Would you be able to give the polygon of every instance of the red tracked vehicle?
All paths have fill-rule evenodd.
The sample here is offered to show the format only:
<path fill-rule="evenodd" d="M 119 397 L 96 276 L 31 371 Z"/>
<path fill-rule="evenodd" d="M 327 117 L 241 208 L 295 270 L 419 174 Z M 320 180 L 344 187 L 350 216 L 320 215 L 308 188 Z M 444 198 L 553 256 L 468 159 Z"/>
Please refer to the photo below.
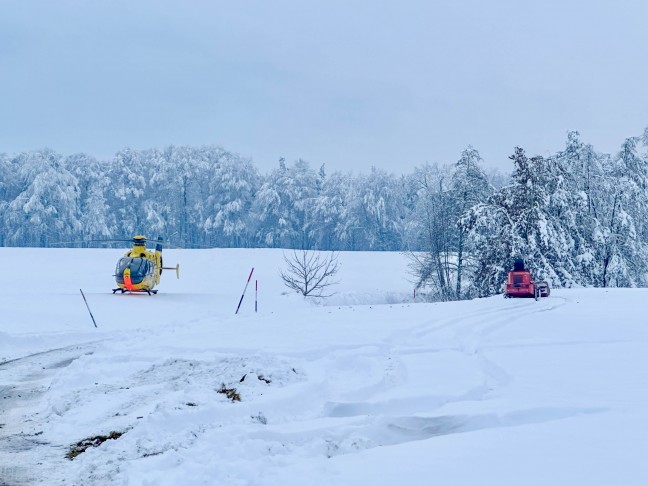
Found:
<path fill-rule="evenodd" d="M 524 268 L 524 262 L 520 259 L 516 259 L 514 263 L 514 269 L 509 271 L 506 285 L 504 293 L 504 298 L 521 297 L 531 297 L 537 300 L 541 297 L 547 297 L 551 294 L 548 282 L 544 281 L 533 281 L 530 270 Z"/>

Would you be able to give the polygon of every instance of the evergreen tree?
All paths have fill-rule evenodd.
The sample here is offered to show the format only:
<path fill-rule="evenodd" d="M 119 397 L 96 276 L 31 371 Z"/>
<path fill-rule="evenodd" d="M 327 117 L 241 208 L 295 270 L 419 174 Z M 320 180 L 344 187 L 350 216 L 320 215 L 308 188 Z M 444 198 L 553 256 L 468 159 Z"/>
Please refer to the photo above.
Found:
<path fill-rule="evenodd" d="M 472 248 L 466 246 L 467 241 L 465 228 L 457 224 L 462 215 L 474 206 L 487 200 L 493 189 L 481 166 L 482 160 L 477 150 L 470 146 L 462 152 L 460 158 L 455 165 L 451 180 L 450 187 L 452 201 L 453 219 L 456 225 L 456 238 L 453 249 L 456 253 L 456 298 L 461 299 L 463 294 L 462 281 L 466 255 L 472 253 Z"/>
<path fill-rule="evenodd" d="M 475 279 L 480 295 L 489 295 L 500 290 L 513 259 L 522 257 L 537 279 L 548 280 L 555 286 L 572 286 L 576 281 L 574 255 L 576 247 L 573 230 L 565 225 L 565 220 L 569 221 L 574 211 L 583 210 L 580 204 L 584 201 L 569 190 L 572 186 L 569 172 L 557 159 L 536 157 L 529 159 L 522 148 L 516 147 L 514 155 L 510 157 L 514 163 L 513 184 L 503 188 L 490 197 L 487 203 L 475 206 L 461 220 L 460 227 L 469 233 L 479 265 Z"/>
<path fill-rule="evenodd" d="M 646 245 L 648 209 L 648 197 L 646 193 L 648 178 L 648 161 L 645 156 L 638 153 L 639 138 L 631 137 L 624 142 L 621 149 L 610 165 L 606 195 L 606 210 L 599 216 L 600 230 L 598 237 L 598 253 L 602 263 L 601 282 L 602 286 L 637 286 L 646 284 L 648 249 Z"/>
<path fill-rule="evenodd" d="M 573 229 L 574 239 L 574 262 L 579 284 L 600 286 L 601 262 L 597 255 L 597 241 L 601 232 L 601 228 L 599 219 L 605 211 L 605 206 L 607 179 L 604 168 L 606 164 L 604 159 L 594 151 L 593 146 L 582 143 L 578 132 L 573 131 L 568 133 L 568 138 L 565 149 L 557 154 L 556 158 L 568 171 L 572 185 L 569 190 L 577 202 L 573 208 L 565 207 L 565 213 L 570 216 L 564 218 L 564 224 Z"/>

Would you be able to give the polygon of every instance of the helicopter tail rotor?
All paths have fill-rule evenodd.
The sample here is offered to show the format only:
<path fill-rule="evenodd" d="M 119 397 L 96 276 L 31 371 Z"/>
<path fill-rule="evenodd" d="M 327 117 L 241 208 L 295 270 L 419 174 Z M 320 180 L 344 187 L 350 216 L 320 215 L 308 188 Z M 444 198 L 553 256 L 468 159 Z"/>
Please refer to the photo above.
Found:
<path fill-rule="evenodd" d="M 170 270 L 174 270 L 176 271 L 177 279 L 179 279 L 179 264 L 178 264 L 174 267 L 162 267 L 162 269 Z"/>

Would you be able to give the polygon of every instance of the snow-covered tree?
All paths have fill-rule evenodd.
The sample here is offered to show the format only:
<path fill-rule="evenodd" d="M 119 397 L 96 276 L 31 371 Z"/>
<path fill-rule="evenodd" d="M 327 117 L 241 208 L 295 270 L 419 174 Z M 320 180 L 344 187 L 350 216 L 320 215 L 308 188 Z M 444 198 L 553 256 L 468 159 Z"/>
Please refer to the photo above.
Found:
<path fill-rule="evenodd" d="M 6 219 L 6 212 L 9 204 L 21 192 L 21 186 L 19 183 L 18 174 L 19 170 L 15 160 L 5 154 L 0 154 L 0 247 L 5 245 L 6 234 L 8 230 L 5 223 Z"/>
<path fill-rule="evenodd" d="M 80 153 L 64 158 L 64 166 L 77 178 L 79 191 L 79 208 L 80 240 L 91 240 L 108 239 L 117 235 L 118 231 L 114 215 L 110 209 L 106 195 L 110 190 L 111 182 L 108 176 L 109 170 L 108 163 L 98 161 L 93 157 Z"/>
<path fill-rule="evenodd" d="M 462 152 L 460 158 L 455 165 L 450 184 L 451 205 L 453 213 L 453 219 L 456 229 L 456 238 L 453 246 L 456 254 L 456 286 L 455 295 L 457 299 L 461 299 L 463 292 L 463 277 L 466 255 L 470 255 L 472 248 L 466 246 L 467 241 L 465 228 L 457 224 L 462 215 L 476 205 L 485 201 L 494 190 L 481 166 L 482 159 L 477 150 L 470 146 Z"/>
<path fill-rule="evenodd" d="M 208 188 L 214 164 L 217 163 L 217 158 L 209 157 L 210 152 L 217 149 L 207 147 L 195 148 L 188 146 L 170 146 L 160 152 L 150 154 L 155 162 L 150 181 L 152 193 L 152 203 L 146 216 L 150 226 L 172 238 L 174 242 L 182 246 L 190 246 L 203 240 L 204 233 L 204 222 L 206 218 L 206 209 L 205 205 L 208 195 Z"/>
<path fill-rule="evenodd" d="M 464 272 L 466 258 L 471 255 L 466 236 L 467 230 L 458 224 L 460 217 L 478 203 L 486 200 L 493 189 L 481 167 L 481 158 L 474 148 L 468 146 L 454 166 L 426 165 L 417 169 L 409 179 L 409 186 L 415 190 L 415 204 L 408 221 L 409 247 L 416 251 L 409 252 L 411 270 L 416 277 L 417 287 L 424 287 L 429 298 L 436 300 L 450 300 L 459 299 L 471 294 L 464 289 L 462 277 Z"/>
<path fill-rule="evenodd" d="M 21 186 L 20 193 L 4 208 L 5 245 L 47 246 L 50 244 L 73 239 L 80 232 L 79 215 L 79 192 L 77 179 L 63 167 L 60 156 L 48 149 L 22 154 L 16 160 L 17 177 Z"/>
<path fill-rule="evenodd" d="M 514 155 L 510 157 L 514 163 L 513 184 L 497 191 L 486 203 L 475 206 L 461 219 L 460 227 L 469 233 L 479 267 L 474 278 L 480 295 L 489 295 L 500 290 L 514 258 L 523 258 L 536 278 L 547 280 L 554 286 L 569 286 L 574 284 L 577 277 L 573 258 L 576 246 L 573 230 L 564 223 L 571 218 L 572 211 L 582 211 L 585 204 L 583 198 L 571 191 L 573 185 L 568 171 L 558 159 L 537 157 L 528 158 L 522 148 L 516 147 Z"/>
<path fill-rule="evenodd" d="M 451 300 L 455 298 L 455 276 L 456 262 L 453 254 L 456 223 L 449 186 L 451 179 L 450 168 L 427 164 L 416 169 L 409 181 L 417 190 L 417 204 L 408 224 L 409 232 L 414 238 L 411 242 L 412 246 L 423 251 L 410 253 L 411 267 L 417 279 L 417 287 L 428 287 L 435 300 Z"/>
<path fill-rule="evenodd" d="M 142 154 L 129 148 L 125 148 L 117 153 L 110 165 L 108 176 L 111 182 L 110 191 L 107 195 L 110 207 L 116 219 L 116 237 L 127 237 L 146 232 L 147 226 L 147 217 L 144 206 L 147 196 L 147 191 L 151 177 L 151 172 Z"/>
<path fill-rule="evenodd" d="M 321 186 L 311 208 L 311 223 L 309 227 L 309 238 L 315 249 L 326 250 L 347 248 L 344 238 L 345 226 L 343 219 L 347 213 L 348 202 L 352 192 L 351 186 L 352 180 L 350 175 L 339 172 L 335 172 L 325 178 L 321 172 L 318 179 Z"/>
<path fill-rule="evenodd" d="M 257 238 L 260 244 L 275 247 L 309 249 L 311 245 L 309 237 L 310 217 L 317 194 L 316 189 L 317 174 L 310 168 L 308 163 L 302 160 L 296 161 L 292 167 L 287 167 L 282 159 L 279 169 L 273 170 L 259 188 L 252 206 L 252 211 L 255 217 Z"/>
<path fill-rule="evenodd" d="M 211 165 L 210 176 L 208 184 L 208 195 L 205 207 L 207 217 L 204 224 L 205 231 L 210 235 L 211 242 L 218 243 L 224 246 L 233 247 L 250 246 L 253 242 L 253 236 L 250 226 L 250 210 L 254 196 L 259 186 L 259 176 L 251 161 L 239 157 L 219 149 L 215 155 L 217 160 Z"/>
<path fill-rule="evenodd" d="M 377 251 L 394 250 L 401 248 L 404 222 L 404 180 L 377 168 L 372 167 L 370 174 L 359 176 L 356 180 L 354 186 L 349 188 L 353 191 L 347 194 L 347 204 L 342 216 L 342 226 L 339 230 L 339 238 L 344 241 L 351 242 L 351 250 L 364 249 Z"/>
<path fill-rule="evenodd" d="M 574 240 L 574 264 L 578 282 L 583 285 L 600 285 L 601 261 L 596 255 L 600 253 L 596 248 L 603 235 L 599 219 L 605 213 L 609 179 L 604 168 L 610 165 L 603 157 L 595 152 L 592 146 L 583 143 L 578 132 L 573 131 L 568 133 L 568 137 L 565 149 L 555 156 L 569 173 L 572 183 L 570 190 L 573 196 L 582 199 L 576 207 L 565 207 L 565 213 L 569 216 L 563 216 L 563 223 L 572 229 L 572 234 L 576 236 Z"/>
<path fill-rule="evenodd" d="M 637 286 L 646 284 L 648 268 L 648 249 L 646 241 L 648 234 L 648 196 L 646 192 L 648 180 L 648 161 L 646 155 L 638 153 L 639 137 L 627 138 L 620 151 L 611 161 L 607 177 L 605 205 L 598 216 L 597 249 L 601 265 L 601 286 Z"/>

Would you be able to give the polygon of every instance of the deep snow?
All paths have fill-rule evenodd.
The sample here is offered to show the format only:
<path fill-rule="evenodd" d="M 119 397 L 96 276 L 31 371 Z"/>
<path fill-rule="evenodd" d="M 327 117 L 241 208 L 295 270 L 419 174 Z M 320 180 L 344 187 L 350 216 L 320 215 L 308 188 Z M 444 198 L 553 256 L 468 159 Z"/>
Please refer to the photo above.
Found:
<path fill-rule="evenodd" d="M 494 298 L 439 304 L 413 302 L 405 257 L 392 253 L 342 253 L 337 294 L 318 305 L 288 293 L 277 275 L 282 263 L 282 250 L 165 250 L 165 264 L 180 263 L 180 281 L 170 272 L 164 273 L 159 295 L 112 295 L 112 270 L 123 250 L 55 250 L 0 248 L 3 271 L 0 311 L 0 484 L 249 485 L 648 485 L 647 445 L 648 289 L 559 289 L 541 301 Z M 64 456 L 77 441 L 115 431 L 124 434 L 70 460 Z M 233 314 L 252 266 L 256 271 L 238 316 Z M 99 328 L 94 328 L 78 290 L 85 292 Z M 219 389 L 235 387 L 242 401 L 230 401 Z M 259 279 L 258 312 L 254 313 L 254 282 Z"/>

